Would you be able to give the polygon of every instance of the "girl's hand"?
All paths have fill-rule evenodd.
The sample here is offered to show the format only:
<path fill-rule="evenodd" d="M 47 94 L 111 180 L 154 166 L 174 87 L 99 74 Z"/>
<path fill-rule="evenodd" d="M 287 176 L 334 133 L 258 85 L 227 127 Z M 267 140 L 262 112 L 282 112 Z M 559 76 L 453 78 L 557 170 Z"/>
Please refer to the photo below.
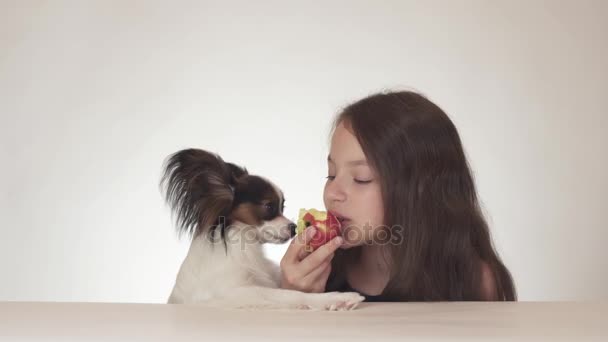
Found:
<path fill-rule="evenodd" d="M 342 244 L 342 238 L 338 236 L 333 239 L 313 252 L 307 251 L 307 244 L 318 230 L 313 226 L 309 226 L 303 233 L 297 235 L 292 241 L 280 263 L 281 275 L 281 288 L 286 289 L 296 290 L 304 292 L 314 292 L 319 293 L 324 292 L 327 280 L 331 270 L 331 261 L 333 258 L 335 250 Z"/>

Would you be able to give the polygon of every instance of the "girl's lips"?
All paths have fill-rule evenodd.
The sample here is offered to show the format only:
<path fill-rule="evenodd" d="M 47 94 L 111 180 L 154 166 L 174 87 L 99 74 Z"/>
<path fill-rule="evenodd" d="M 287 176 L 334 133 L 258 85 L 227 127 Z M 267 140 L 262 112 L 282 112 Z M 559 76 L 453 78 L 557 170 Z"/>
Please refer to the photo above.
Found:
<path fill-rule="evenodd" d="M 331 211 L 330 212 L 331 214 L 336 217 L 339 222 L 342 223 L 349 220 L 349 219 L 343 216 L 338 213 Z"/>
<path fill-rule="evenodd" d="M 348 223 L 349 222 L 351 221 L 347 218 L 338 217 L 338 221 L 340 222 L 341 227 L 345 227 Z"/>

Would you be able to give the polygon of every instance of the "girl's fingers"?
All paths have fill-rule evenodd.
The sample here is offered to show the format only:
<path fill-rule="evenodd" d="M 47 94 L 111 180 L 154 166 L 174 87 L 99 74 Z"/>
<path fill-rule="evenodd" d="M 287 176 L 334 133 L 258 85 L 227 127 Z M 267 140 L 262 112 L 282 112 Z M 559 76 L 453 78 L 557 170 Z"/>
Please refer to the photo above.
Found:
<path fill-rule="evenodd" d="M 327 243 L 320 247 L 305 258 L 300 262 L 300 272 L 306 276 L 313 271 L 319 267 L 325 260 L 329 259 L 331 260 L 336 249 L 340 247 L 343 241 L 341 237 L 339 236 L 334 238 Z"/>
<path fill-rule="evenodd" d="M 316 280 L 317 282 L 322 283 L 322 286 L 324 290 L 330 273 L 332 268 L 331 267 L 331 260 L 330 263 L 329 267 L 326 268 L 324 272 L 322 272 Z"/>
<path fill-rule="evenodd" d="M 325 261 L 317 268 L 304 277 L 304 282 L 307 283 L 314 284 L 318 282 L 322 276 L 324 274 L 331 270 L 331 259 L 329 259 Z"/>
<path fill-rule="evenodd" d="M 310 226 L 305 231 L 301 233 L 296 235 L 294 239 L 291 241 L 290 245 L 286 251 L 283 258 L 287 261 L 293 263 L 297 263 L 305 257 L 309 251 L 306 251 L 308 242 L 312 239 L 316 232 L 316 228 Z"/>

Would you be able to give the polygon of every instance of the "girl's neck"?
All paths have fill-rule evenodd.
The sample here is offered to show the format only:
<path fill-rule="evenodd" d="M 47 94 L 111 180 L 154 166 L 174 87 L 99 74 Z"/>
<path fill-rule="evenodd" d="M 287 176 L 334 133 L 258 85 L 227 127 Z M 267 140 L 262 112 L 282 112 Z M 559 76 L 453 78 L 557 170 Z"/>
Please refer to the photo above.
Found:
<path fill-rule="evenodd" d="M 360 256 L 355 264 L 349 265 L 351 266 L 347 271 L 347 280 L 350 286 L 355 289 L 369 295 L 378 295 L 383 291 L 390 278 L 390 266 L 385 255 L 386 251 L 383 246 L 373 244 L 371 245 L 365 245 L 361 246 Z"/>

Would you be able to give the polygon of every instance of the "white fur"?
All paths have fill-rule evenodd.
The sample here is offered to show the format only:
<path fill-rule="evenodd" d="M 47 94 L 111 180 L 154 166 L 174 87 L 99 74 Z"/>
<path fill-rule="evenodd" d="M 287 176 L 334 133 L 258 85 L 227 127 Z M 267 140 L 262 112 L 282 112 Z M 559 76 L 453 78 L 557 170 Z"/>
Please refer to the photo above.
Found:
<path fill-rule="evenodd" d="M 280 289 L 280 268 L 265 256 L 261 245 L 266 242 L 284 242 L 291 238 L 286 224 L 291 222 L 282 215 L 273 220 L 266 222 L 260 227 L 254 227 L 238 222 L 230 226 L 226 231 L 226 251 L 223 241 L 219 239 L 219 230 L 214 233 L 217 241 L 211 242 L 208 234 L 200 234 L 193 239 L 187 255 L 178 273 L 175 285 L 168 301 L 170 303 L 196 303 L 223 308 L 278 309 L 348 310 L 354 308 L 365 298 L 357 293 L 342 293 L 338 292 L 322 293 L 306 293 L 292 290 Z"/>

